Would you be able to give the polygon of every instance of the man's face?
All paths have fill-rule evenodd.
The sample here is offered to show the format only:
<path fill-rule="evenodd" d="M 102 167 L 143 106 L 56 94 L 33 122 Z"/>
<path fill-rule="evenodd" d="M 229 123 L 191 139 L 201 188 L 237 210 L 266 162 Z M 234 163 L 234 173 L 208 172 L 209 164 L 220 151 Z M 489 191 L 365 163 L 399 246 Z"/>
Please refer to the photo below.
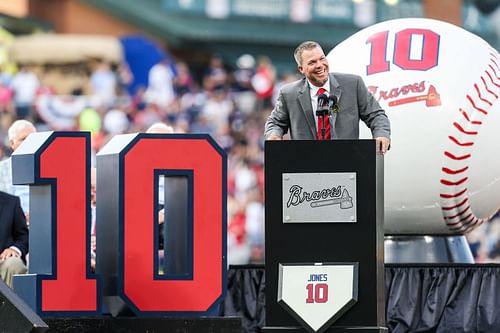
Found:
<path fill-rule="evenodd" d="M 13 151 L 15 151 L 19 146 L 25 140 L 27 136 L 35 131 L 33 128 L 27 127 L 19 131 L 18 135 L 12 140 L 10 140 L 10 144 Z"/>
<path fill-rule="evenodd" d="M 326 82 L 328 78 L 329 68 L 328 62 L 324 53 L 322 49 L 318 47 L 309 50 L 305 50 L 302 52 L 301 59 L 302 60 L 301 64 L 298 68 L 301 73 L 306 76 L 309 81 L 316 86 L 320 87 Z"/>

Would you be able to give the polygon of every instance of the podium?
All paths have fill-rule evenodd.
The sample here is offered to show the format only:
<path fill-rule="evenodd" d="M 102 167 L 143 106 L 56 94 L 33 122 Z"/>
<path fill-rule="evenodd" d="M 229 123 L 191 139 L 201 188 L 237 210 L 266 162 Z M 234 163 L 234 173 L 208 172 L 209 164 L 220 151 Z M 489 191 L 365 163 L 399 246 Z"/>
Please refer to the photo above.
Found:
<path fill-rule="evenodd" d="M 385 321 L 383 234 L 384 204 L 383 179 L 383 156 L 376 153 L 375 140 L 353 140 L 307 141 L 296 140 L 292 141 L 265 141 L 265 214 L 266 324 L 262 332 L 386 332 Z"/>

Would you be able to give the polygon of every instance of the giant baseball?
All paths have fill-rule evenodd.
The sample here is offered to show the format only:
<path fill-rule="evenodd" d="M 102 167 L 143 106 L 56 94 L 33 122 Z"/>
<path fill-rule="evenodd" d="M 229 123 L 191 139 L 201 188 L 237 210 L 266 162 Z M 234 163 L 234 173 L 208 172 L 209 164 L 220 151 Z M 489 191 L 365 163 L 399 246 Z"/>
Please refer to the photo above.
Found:
<path fill-rule="evenodd" d="M 481 38 L 459 27 L 447 23 L 429 19 L 398 19 L 384 22 L 371 26 L 351 36 L 328 53 L 330 71 L 353 73 L 362 76 L 369 90 L 385 110 L 391 122 L 391 149 L 385 158 L 385 233 L 390 234 L 463 234 L 475 228 L 494 214 L 500 206 L 500 54 Z M 371 134 L 367 128 L 362 128 L 362 138 L 370 138 Z"/>

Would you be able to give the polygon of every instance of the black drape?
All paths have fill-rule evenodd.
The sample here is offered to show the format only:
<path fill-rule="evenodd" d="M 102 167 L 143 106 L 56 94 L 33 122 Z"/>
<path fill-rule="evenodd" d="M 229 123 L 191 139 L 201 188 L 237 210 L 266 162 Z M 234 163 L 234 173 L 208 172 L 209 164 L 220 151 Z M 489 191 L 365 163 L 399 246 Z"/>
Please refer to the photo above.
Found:
<path fill-rule="evenodd" d="M 487 266 L 476 265 L 452 266 L 432 266 L 424 267 L 387 265 L 385 270 L 387 326 L 391 332 L 500 332 L 500 266 L 495 265 Z"/>
<path fill-rule="evenodd" d="M 392 264 L 385 267 L 386 309 L 387 326 L 391 332 L 500 332 L 500 265 L 400 265 Z M 248 333 L 259 332 L 265 321 L 265 266 L 231 266 L 228 272 L 228 289 L 225 301 L 221 307 L 221 316 L 241 316 L 243 325 L 243 331 Z"/>
<path fill-rule="evenodd" d="M 245 266 L 230 266 L 227 275 L 227 295 L 220 309 L 220 315 L 225 316 L 240 316 L 242 319 L 243 332 L 260 332 L 260 328 L 264 326 L 265 320 L 265 270 L 263 265 L 247 265 Z"/>

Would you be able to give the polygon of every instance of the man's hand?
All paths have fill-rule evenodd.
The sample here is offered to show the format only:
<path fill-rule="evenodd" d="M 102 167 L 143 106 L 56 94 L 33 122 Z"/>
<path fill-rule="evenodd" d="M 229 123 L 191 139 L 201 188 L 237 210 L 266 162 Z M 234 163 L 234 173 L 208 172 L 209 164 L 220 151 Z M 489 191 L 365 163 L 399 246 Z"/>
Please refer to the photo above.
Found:
<path fill-rule="evenodd" d="M 282 136 L 275 135 L 271 135 L 266 139 L 269 140 L 283 140 Z"/>
<path fill-rule="evenodd" d="M 10 248 L 6 248 L 0 255 L 0 260 L 4 260 L 10 257 L 20 257 L 20 255 L 14 250 Z"/>
<path fill-rule="evenodd" d="M 390 148 L 390 141 L 388 138 L 384 137 L 376 137 L 375 140 L 376 142 L 377 152 L 381 153 L 382 155 L 386 153 Z"/>

